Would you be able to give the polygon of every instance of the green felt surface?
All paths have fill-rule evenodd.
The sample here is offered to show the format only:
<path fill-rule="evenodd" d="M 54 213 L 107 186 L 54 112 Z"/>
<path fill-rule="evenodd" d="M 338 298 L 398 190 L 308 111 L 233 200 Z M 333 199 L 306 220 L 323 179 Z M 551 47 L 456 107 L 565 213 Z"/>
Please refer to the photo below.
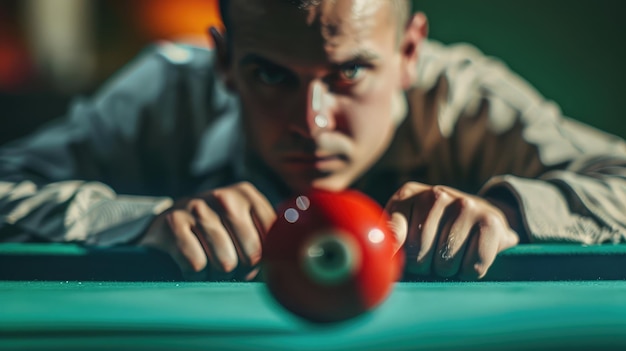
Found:
<path fill-rule="evenodd" d="M 136 283 L 88 282 L 0 282 L 0 349 L 23 350 L 48 349 L 61 350 L 110 349 L 159 350 L 165 349 L 192 350 L 212 349 L 243 350 L 261 349 L 276 350 L 298 349 L 303 350 L 483 350 L 526 349 L 541 350 L 626 349 L 626 281 L 606 281 L 601 282 L 514 282 L 450 283 L 399 283 L 388 300 L 378 309 L 362 317 L 337 325 L 321 327 L 308 324 L 289 315 L 272 301 L 261 283 Z"/>
<path fill-rule="evenodd" d="M 173 261 L 163 253 L 138 247 L 94 248 L 68 244 L 0 244 L 0 280 L 72 280 L 95 281 L 179 281 L 183 278 Z M 622 280 L 626 278 L 626 245 L 598 245 L 558 244 L 529 244 L 517 246 L 501 253 L 490 269 L 485 280 L 498 281 L 534 281 L 569 280 Z M 407 281 L 422 278 L 406 276 Z"/>
<path fill-rule="evenodd" d="M 590 245 L 568 244 L 527 244 L 514 247 L 502 253 L 502 256 L 537 255 L 586 255 L 591 254 L 612 255 L 619 254 L 626 255 L 626 244 L 618 245 Z M 56 243 L 44 244 L 0 243 L 0 255 L 20 254 L 21 255 L 39 255 L 44 254 L 64 256 L 67 255 L 87 255 L 96 252 L 106 251 L 106 249 L 97 249 L 71 244 L 60 244 Z M 127 248 L 115 248 L 119 251 L 134 251 L 139 252 L 144 250 L 137 248 L 125 247 Z"/>

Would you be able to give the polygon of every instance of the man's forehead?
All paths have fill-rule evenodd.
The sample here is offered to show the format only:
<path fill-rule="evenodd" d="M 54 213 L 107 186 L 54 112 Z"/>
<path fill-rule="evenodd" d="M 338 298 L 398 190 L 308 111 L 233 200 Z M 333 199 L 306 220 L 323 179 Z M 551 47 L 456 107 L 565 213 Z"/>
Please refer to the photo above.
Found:
<path fill-rule="evenodd" d="M 303 12 L 326 10 L 335 11 L 339 9 L 350 9 L 355 17 L 367 13 L 374 13 L 392 3 L 395 0 L 253 0 L 227 0 L 231 8 L 231 13 L 235 15 L 247 14 L 249 15 L 274 14 L 282 9 L 296 10 Z"/>
<path fill-rule="evenodd" d="M 324 0 L 303 2 L 298 0 L 232 0 L 230 11 L 231 26 L 228 30 L 232 32 L 235 47 L 256 50 L 261 49 L 265 51 L 289 49 L 293 54 L 311 55 L 316 47 L 326 54 L 345 56 L 356 50 L 363 50 L 362 46 L 374 37 L 383 35 L 393 29 L 389 13 L 389 0 Z"/>
<path fill-rule="evenodd" d="M 382 7 L 386 7 L 388 13 L 388 8 L 383 1 L 377 0 L 347 0 L 342 1 L 334 0 L 326 0 L 316 7 L 316 12 L 322 28 L 323 34 L 329 38 L 335 36 L 364 34 L 377 29 L 376 27 L 389 21 L 381 21 L 381 19 L 389 19 L 381 14 L 385 13 Z"/>

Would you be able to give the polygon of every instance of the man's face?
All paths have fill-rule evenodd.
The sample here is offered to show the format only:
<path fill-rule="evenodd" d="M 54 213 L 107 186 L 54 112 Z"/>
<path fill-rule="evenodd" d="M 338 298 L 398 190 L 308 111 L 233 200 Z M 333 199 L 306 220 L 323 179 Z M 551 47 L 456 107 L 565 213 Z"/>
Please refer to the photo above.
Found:
<path fill-rule="evenodd" d="M 398 47 L 397 26 L 388 0 L 324 0 L 320 5 L 307 9 L 299 9 L 285 0 L 234 0 L 231 5 L 232 41 L 231 62 L 227 72 L 242 104 L 249 147 L 296 193 L 315 188 L 338 190 L 346 188 L 373 165 L 390 144 L 397 122 L 397 116 L 393 116 L 394 101 L 402 91 L 403 59 Z"/>

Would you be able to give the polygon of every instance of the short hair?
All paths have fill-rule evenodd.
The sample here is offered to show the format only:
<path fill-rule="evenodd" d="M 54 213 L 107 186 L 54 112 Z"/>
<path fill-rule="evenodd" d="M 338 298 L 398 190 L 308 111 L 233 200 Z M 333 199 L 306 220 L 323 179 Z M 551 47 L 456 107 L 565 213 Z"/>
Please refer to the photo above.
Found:
<path fill-rule="evenodd" d="M 398 37 L 399 39 L 407 25 L 412 13 L 413 0 L 390 0 L 392 7 L 392 13 L 397 20 L 398 30 Z M 219 9 L 222 22 L 227 30 L 230 26 L 230 12 L 229 5 L 231 0 L 219 0 Z M 324 0 L 283 0 L 301 9 L 306 9 L 312 6 L 317 6 Z"/>

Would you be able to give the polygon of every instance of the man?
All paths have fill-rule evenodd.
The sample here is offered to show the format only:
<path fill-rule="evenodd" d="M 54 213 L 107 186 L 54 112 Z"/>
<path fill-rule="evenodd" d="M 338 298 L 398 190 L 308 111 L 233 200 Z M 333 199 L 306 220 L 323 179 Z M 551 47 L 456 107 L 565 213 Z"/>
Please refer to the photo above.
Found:
<path fill-rule="evenodd" d="M 276 217 L 274 206 L 287 196 L 314 188 L 339 190 L 351 187 L 365 192 L 380 202 L 391 216 L 393 229 L 408 256 L 407 270 L 413 274 L 472 279 L 483 277 L 499 252 L 526 241 L 620 242 L 626 232 L 626 143 L 561 116 L 558 109 L 498 63 L 465 46 L 445 47 L 427 40 L 427 19 L 423 13 L 410 16 L 408 0 L 227 0 L 221 2 L 227 33 L 210 32 L 216 47 L 214 51 L 164 44 L 144 55 L 90 101 L 77 102 L 66 120 L 0 151 L 0 234 L 4 240 L 78 241 L 93 245 L 135 244 L 159 248 L 169 253 L 185 272 L 235 272 L 238 278 L 253 279 L 260 261 L 262 238 Z"/>

